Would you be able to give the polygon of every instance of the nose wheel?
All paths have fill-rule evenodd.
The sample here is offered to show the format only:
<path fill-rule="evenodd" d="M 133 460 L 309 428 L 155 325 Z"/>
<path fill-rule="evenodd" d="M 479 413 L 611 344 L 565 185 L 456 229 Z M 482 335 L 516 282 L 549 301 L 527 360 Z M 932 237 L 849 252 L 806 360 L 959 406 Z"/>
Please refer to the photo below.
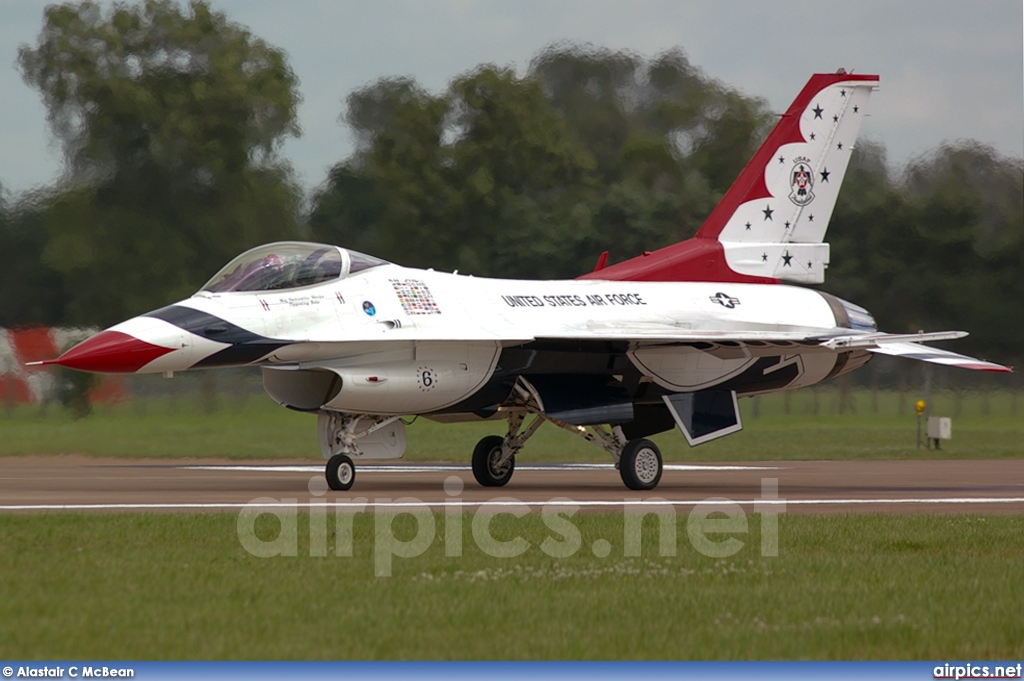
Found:
<path fill-rule="evenodd" d="M 336 454 L 329 459 L 326 466 L 325 474 L 326 480 L 330 489 L 338 491 L 345 491 L 351 488 L 355 479 L 355 469 L 354 464 L 351 458 L 344 454 Z"/>

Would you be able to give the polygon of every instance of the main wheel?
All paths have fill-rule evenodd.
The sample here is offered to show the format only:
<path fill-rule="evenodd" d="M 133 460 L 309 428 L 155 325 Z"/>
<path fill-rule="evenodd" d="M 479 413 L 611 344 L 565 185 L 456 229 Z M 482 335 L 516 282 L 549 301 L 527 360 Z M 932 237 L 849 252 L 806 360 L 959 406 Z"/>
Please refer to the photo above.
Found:
<path fill-rule="evenodd" d="M 504 486 L 511 478 L 515 465 L 515 459 L 514 455 L 502 464 L 498 465 L 502 452 L 502 447 L 504 439 L 500 436 L 487 436 L 480 440 L 476 446 L 472 456 L 472 469 L 475 478 L 480 485 L 487 487 L 497 487 Z"/>
<path fill-rule="evenodd" d="M 660 480 L 663 468 L 662 458 L 658 447 L 652 442 L 646 439 L 638 439 L 627 442 L 621 453 L 619 471 L 624 484 L 629 488 L 635 490 L 650 490 L 655 488 Z"/>
<path fill-rule="evenodd" d="M 349 490 L 353 485 L 355 477 L 355 469 L 353 461 L 347 455 L 341 454 L 336 454 L 329 459 L 326 466 L 325 474 L 328 485 L 332 490 L 341 491 Z"/>

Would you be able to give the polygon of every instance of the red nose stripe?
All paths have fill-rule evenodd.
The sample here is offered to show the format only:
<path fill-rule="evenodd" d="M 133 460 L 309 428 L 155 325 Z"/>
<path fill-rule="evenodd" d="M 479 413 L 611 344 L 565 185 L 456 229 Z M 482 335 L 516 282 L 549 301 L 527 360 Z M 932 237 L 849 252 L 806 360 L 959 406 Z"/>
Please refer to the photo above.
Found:
<path fill-rule="evenodd" d="M 117 373 L 133 373 L 154 360 L 174 350 L 147 343 L 125 333 L 107 330 L 103 331 L 75 346 L 56 359 L 45 362 L 83 371 Z"/>

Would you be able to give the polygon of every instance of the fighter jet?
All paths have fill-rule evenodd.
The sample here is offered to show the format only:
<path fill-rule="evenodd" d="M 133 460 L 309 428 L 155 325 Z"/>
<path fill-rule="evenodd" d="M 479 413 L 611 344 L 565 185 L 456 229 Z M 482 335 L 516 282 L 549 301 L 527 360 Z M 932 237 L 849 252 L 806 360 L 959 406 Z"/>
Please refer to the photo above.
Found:
<path fill-rule="evenodd" d="M 190 298 L 112 326 L 46 363 L 92 372 L 165 373 L 222 367 L 259 366 L 267 394 L 284 407 L 315 414 L 328 485 L 336 491 L 352 488 L 357 460 L 400 458 L 406 449 L 404 415 L 421 415 L 438 421 L 505 420 L 506 433 L 482 438 L 472 453 L 472 471 L 481 486 L 503 486 L 512 478 L 517 453 L 545 421 L 578 434 L 609 453 L 627 488 L 653 490 L 663 474 L 662 454 L 649 436 L 677 427 L 692 447 L 742 429 L 738 398 L 813 385 L 861 367 L 875 352 L 977 370 L 1004 372 L 1008 367 L 920 344 L 965 336 L 959 331 L 905 335 L 880 333 L 868 310 L 823 292 L 795 285 L 822 283 L 830 254 L 824 236 L 877 76 L 842 72 L 813 75 L 694 237 L 607 267 L 605 253 L 594 270 L 576 279 L 551 281 L 494 279 L 406 267 L 334 245 L 298 242 L 270 243 L 238 255 Z"/>

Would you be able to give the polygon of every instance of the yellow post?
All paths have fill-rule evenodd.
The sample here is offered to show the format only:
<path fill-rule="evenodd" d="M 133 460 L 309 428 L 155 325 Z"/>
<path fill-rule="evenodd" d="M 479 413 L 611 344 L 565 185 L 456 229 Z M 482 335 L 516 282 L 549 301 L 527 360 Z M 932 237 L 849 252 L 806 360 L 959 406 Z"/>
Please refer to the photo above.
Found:
<path fill-rule="evenodd" d="M 917 429 L 916 448 L 920 449 L 921 445 L 922 427 L 922 419 L 927 405 L 924 400 L 919 400 L 916 402 L 917 422 Z"/>

